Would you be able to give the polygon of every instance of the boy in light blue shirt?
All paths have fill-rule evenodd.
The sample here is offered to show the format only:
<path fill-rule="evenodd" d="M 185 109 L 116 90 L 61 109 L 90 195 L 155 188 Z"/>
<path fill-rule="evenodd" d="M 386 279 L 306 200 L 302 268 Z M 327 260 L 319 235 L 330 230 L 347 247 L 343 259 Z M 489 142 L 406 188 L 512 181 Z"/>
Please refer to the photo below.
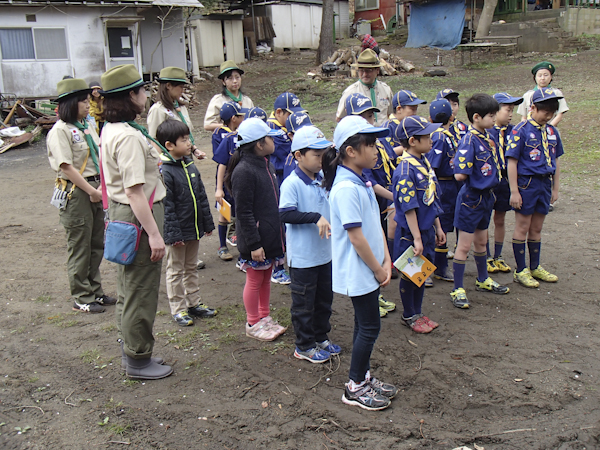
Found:
<path fill-rule="evenodd" d="M 329 341 L 327 333 L 332 329 L 329 322 L 333 297 L 332 284 L 332 273 L 329 214 L 329 204 L 325 190 L 321 185 L 322 154 L 333 144 L 325 138 L 322 132 L 314 126 L 305 126 L 295 134 L 291 149 L 298 165 L 284 181 L 281 187 L 280 208 L 281 221 L 286 224 L 287 259 L 290 270 L 292 298 L 291 316 L 296 336 L 296 346 L 294 357 L 316 363 L 322 363 L 330 359 L 331 355 L 340 354 L 341 348 Z"/>

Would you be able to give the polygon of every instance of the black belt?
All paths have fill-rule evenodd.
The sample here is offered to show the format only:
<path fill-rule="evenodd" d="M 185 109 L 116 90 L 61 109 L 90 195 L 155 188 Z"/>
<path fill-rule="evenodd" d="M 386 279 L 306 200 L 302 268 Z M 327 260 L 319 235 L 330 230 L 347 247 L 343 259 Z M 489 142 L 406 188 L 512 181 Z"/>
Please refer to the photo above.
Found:
<path fill-rule="evenodd" d="M 436 178 L 440 181 L 453 181 L 456 179 L 453 177 L 438 177 Z"/>
<path fill-rule="evenodd" d="M 552 174 L 536 174 L 534 175 L 527 175 L 528 177 L 540 179 L 550 179 L 552 176 Z"/>
<path fill-rule="evenodd" d="M 92 181 L 100 182 L 100 176 L 98 175 L 93 175 L 95 176 L 91 176 L 85 177 L 85 180 L 89 182 L 94 182 Z"/>
<path fill-rule="evenodd" d="M 495 191 L 494 190 L 493 188 L 485 189 L 478 189 L 470 187 L 466 190 L 470 190 L 480 194 L 491 194 Z"/>

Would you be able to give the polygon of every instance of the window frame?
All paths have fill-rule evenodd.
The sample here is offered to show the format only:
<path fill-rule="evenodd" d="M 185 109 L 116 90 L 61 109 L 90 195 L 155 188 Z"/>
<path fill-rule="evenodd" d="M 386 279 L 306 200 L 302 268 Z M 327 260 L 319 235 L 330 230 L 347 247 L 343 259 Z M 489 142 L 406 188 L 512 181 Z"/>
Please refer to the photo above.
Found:
<path fill-rule="evenodd" d="M 355 4 L 355 11 L 357 12 L 370 11 L 375 10 L 379 10 L 380 8 L 380 0 L 375 0 L 376 2 L 376 7 L 367 7 L 366 4 L 369 1 L 367 0 L 363 0 L 365 4 L 365 6 L 360 8 L 356 6 L 358 3 L 357 1 Z"/>
<path fill-rule="evenodd" d="M 70 61 L 70 52 L 67 29 L 66 27 L 52 27 L 48 26 L 28 27 L 18 26 L 16 27 L 0 27 L 0 30 L 23 29 L 29 29 L 30 31 L 33 44 L 34 58 L 12 59 L 5 58 L 4 55 L 1 55 L 0 61 L 13 62 L 41 62 L 64 61 Z M 63 30 L 65 38 L 66 58 L 39 59 L 38 52 L 35 40 L 35 29 L 59 29 Z"/>

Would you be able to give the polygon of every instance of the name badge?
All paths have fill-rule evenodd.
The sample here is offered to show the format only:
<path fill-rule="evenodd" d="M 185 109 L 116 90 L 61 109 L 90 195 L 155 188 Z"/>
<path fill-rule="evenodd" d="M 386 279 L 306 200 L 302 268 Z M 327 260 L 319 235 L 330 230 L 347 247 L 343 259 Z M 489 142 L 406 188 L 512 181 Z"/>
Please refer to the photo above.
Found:
<path fill-rule="evenodd" d="M 81 137 L 77 131 L 76 129 L 72 129 L 72 141 L 73 143 L 77 143 L 81 142 Z"/>

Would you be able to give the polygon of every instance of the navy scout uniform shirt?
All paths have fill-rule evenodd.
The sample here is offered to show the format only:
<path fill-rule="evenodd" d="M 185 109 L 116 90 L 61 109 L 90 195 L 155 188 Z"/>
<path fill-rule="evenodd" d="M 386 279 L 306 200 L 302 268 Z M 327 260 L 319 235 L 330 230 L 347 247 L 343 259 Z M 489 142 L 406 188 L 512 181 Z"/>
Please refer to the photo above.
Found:
<path fill-rule="evenodd" d="M 514 127 L 510 135 L 506 156 L 518 160 L 518 176 L 553 175 L 556 170 L 556 161 L 558 157 L 562 156 L 564 152 L 562 142 L 556 128 L 550 125 L 540 126 L 531 118 L 523 122 Z"/>
<path fill-rule="evenodd" d="M 470 126 L 467 133 L 458 146 L 454 161 L 454 170 L 455 174 L 463 174 L 468 175 L 467 179 L 464 183 L 467 188 L 479 190 L 486 190 L 491 189 L 497 186 L 500 180 L 498 156 L 495 149 L 495 145 L 487 133 L 483 134 L 471 127 Z"/>

